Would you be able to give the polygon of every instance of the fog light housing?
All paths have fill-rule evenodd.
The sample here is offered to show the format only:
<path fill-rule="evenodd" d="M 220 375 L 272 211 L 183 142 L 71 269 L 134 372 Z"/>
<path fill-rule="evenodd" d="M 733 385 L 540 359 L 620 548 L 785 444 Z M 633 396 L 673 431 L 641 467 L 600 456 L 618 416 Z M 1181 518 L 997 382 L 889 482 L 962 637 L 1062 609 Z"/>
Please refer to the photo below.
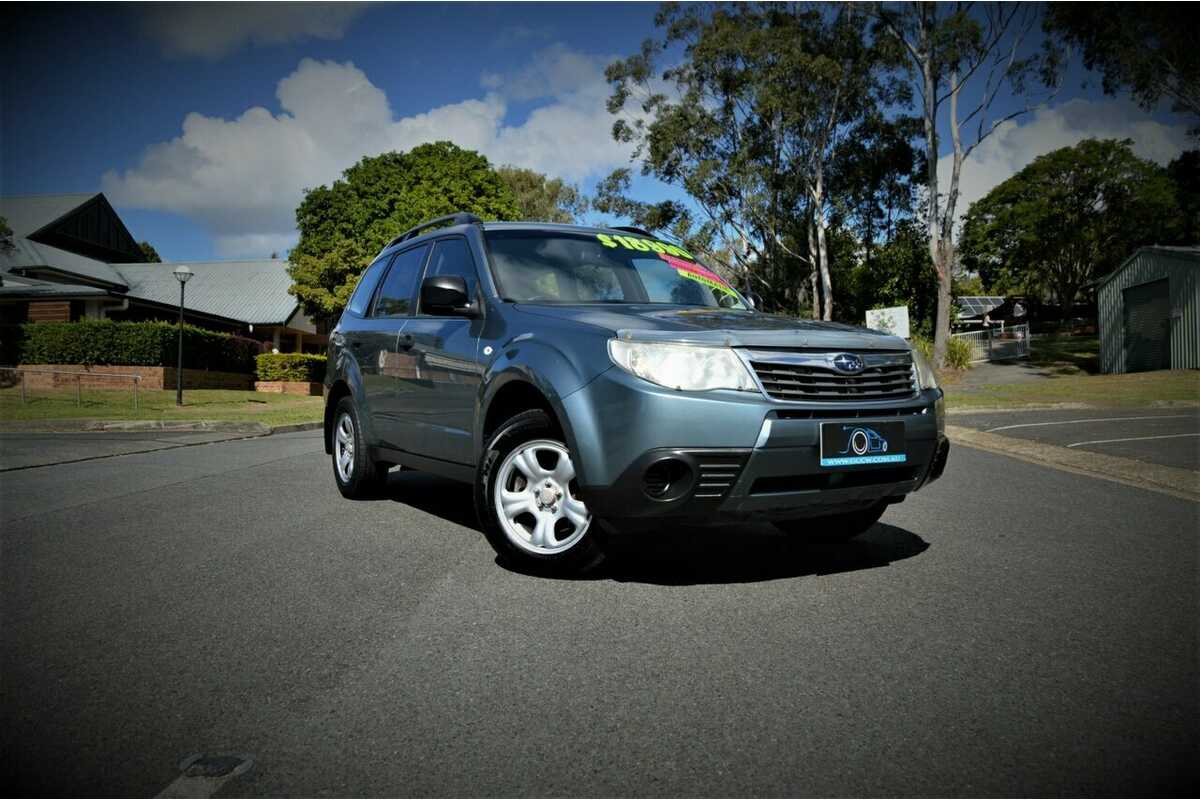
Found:
<path fill-rule="evenodd" d="M 673 458 L 666 458 L 651 464 L 643 474 L 643 491 L 647 497 L 657 500 L 669 500 L 678 498 L 687 492 L 692 482 L 692 473 L 690 467 L 683 461 Z"/>

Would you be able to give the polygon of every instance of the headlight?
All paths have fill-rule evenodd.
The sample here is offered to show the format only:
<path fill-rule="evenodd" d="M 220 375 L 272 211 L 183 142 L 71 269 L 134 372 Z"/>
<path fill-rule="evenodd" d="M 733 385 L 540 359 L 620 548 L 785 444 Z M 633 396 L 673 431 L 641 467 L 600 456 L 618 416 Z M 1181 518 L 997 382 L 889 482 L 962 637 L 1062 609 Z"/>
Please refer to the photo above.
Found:
<path fill-rule="evenodd" d="M 615 364 L 633 375 L 662 386 L 678 390 L 697 391 L 724 389 L 756 391 L 755 383 L 743 363 L 731 348 L 654 343 L 611 339 L 608 344 L 609 354 Z"/>
<path fill-rule="evenodd" d="M 914 348 L 912 354 L 920 389 L 922 390 L 935 389 L 938 387 L 936 375 L 932 366 L 926 357 L 918 350 Z"/>

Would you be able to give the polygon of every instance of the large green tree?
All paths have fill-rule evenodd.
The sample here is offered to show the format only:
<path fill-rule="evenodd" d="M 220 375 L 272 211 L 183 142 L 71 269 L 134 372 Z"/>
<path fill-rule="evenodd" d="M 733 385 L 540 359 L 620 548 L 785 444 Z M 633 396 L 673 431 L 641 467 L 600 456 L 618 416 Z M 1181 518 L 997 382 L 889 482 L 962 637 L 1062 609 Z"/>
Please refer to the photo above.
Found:
<path fill-rule="evenodd" d="M 664 32 L 659 39 L 645 42 L 640 52 L 608 67 L 607 75 L 613 87 L 608 109 L 621 116 L 614 125 L 614 137 L 633 144 L 642 172 L 685 190 L 702 216 L 694 221 L 679 204 L 660 204 L 639 209 L 666 229 L 693 221 L 727 242 L 744 271 L 762 283 L 780 262 L 807 263 L 815 316 L 831 319 L 834 309 L 828 233 L 831 211 L 831 162 L 837 150 L 865 117 L 899 98 L 900 85 L 888 81 L 888 48 L 879 49 L 866 34 L 867 19 L 857 6 L 843 5 L 831 10 L 801 4 L 767 3 L 708 6 L 668 4 L 661 8 L 655 21 Z M 628 117 L 629 103 L 636 103 L 641 113 Z M 665 59 L 676 63 L 663 72 L 657 64 Z"/>
<path fill-rule="evenodd" d="M 559 178 L 552 178 L 530 169 L 506 165 L 498 168 L 497 172 L 512 193 L 519 211 L 519 219 L 526 220 L 569 223 L 577 222 L 588 209 L 588 201 L 578 187 Z"/>
<path fill-rule="evenodd" d="M 1130 140 L 1086 140 L 1075 146 L 1057 150 L 1038 158 L 970 206 L 960 243 L 965 265 L 981 273 L 991 287 L 1034 294 L 1050 293 L 1064 310 L 1070 309 L 1084 284 L 1111 271 L 1139 245 L 1170 242 L 1177 235 L 1179 216 L 1174 187 L 1162 168 L 1131 153 Z"/>
<path fill-rule="evenodd" d="M 407 229 L 435 217 L 460 211 L 473 213 L 486 220 L 512 220 L 521 216 L 512 191 L 484 156 L 447 142 L 420 145 L 407 152 L 390 152 L 360 160 L 331 185 L 308 190 L 296 213 L 301 238 L 290 254 L 291 292 L 302 302 L 307 313 L 330 317 L 342 311 L 363 269 L 390 240 Z"/>
<path fill-rule="evenodd" d="M 1174 110 L 1188 114 L 1200 125 L 1200 49 L 1196 45 L 1197 24 L 1182 4 L 1170 3 L 1110 2 L 1104 4 L 1055 2 L 1048 5 L 1043 27 L 1056 41 L 1080 52 L 1085 67 L 1100 72 L 1104 91 L 1110 95 L 1126 89 L 1144 109 L 1153 110 L 1164 97 L 1171 101 Z"/>

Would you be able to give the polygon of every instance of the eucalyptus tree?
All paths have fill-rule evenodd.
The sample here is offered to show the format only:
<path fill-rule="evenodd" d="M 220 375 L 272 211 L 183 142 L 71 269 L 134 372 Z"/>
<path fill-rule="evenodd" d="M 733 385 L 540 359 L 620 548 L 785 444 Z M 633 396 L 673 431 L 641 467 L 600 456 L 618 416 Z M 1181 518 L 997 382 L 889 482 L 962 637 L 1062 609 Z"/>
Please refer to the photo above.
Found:
<path fill-rule="evenodd" d="M 919 103 L 925 154 L 925 226 L 930 254 L 938 279 L 934 353 L 936 364 L 943 364 L 950 330 L 952 280 L 957 259 L 954 238 L 958 215 L 959 183 L 964 162 L 1001 124 L 1031 111 L 1039 86 L 1054 87 L 1058 63 L 1043 51 L 1031 51 L 1031 41 L 1041 8 L 1027 3 L 921 3 L 873 4 L 877 39 L 899 42 L 906 55 L 906 71 Z M 949 176 L 943 181 L 939 163 L 942 129 L 948 130 L 951 142 Z M 1003 113 L 994 113 L 998 97 L 1019 102 L 1006 104 Z"/>
<path fill-rule="evenodd" d="M 641 114 L 616 120 L 614 138 L 632 144 L 642 172 L 685 190 L 714 234 L 739 245 L 732 248 L 742 269 L 761 281 L 783 259 L 808 265 L 814 316 L 830 320 L 835 310 L 827 233 L 831 210 L 831 161 L 860 122 L 884 105 L 904 101 L 905 84 L 889 78 L 896 51 L 887 40 L 882 48 L 868 35 L 868 16 L 857 6 L 762 3 L 710 6 L 664 4 L 655 20 L 663 35 L 644 43 L 639 53 L 610 65 L 606 74 L 613 88 L 608 109 L 621 114 L 631 99 L 639 103 Z M 688 220 L 677 207 L 660 209 L 673 224 Z M 662 61 L 674 61 L 660 72 Z"/>

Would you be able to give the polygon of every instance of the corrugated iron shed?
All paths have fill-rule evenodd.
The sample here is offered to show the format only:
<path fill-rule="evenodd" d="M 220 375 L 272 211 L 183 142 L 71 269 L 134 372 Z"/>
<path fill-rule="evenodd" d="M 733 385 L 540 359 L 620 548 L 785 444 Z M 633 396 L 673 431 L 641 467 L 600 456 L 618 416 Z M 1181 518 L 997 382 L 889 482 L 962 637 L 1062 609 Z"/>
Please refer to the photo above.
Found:
<path fill-rule="evenodd" d="M 1154 366 L 1176 369 L 1200 368 L 1200 246 L 1178 247 L 1143 247 L 1098 283 L 1097 295 L 1100 337 L 1100 365 L 1104 373 L 1120 373 L 1148 368 L 1145 352 L 1162 353 L 1162 362 Z"/>

